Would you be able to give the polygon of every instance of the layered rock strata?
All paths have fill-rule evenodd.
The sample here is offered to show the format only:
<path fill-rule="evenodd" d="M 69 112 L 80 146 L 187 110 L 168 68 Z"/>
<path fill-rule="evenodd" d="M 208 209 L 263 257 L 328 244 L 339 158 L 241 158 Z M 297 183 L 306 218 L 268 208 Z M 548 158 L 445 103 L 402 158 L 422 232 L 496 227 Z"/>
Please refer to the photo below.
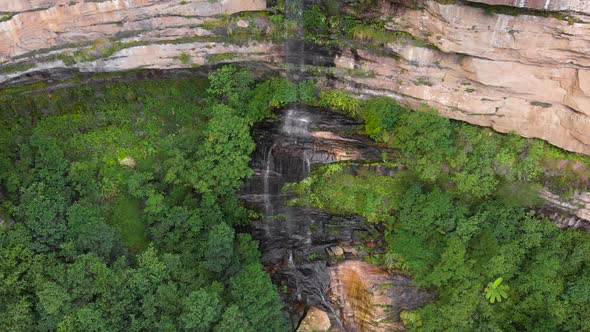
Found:
<path fill-rule="evenodd" d="M 356 91 L 372 94 L 390 95 L 415 107 L 425 103 L 439 110 L 444 116 L 496 129 L 501 132 L 516 132 L 522 136 L 541 138 L 565 149 L 586 154 L 590 153 L 590 24 L 574 23 L 547 17 L 528 16 L 489 15 L 482 9 L 459 5 L 444 5 L 434 1 L 427 1 L 422 9 L 403 9 L 390 18 L 395 21 L 388 27 L 392 30 L 403 30 L 423 39 L 433 47 L 417 46 L 411 43 L 389 43 L 385 46 L 395 57 L 361 50 L 345 52 L 335 60 L 338 67 L 365 71 L 370 74 L 365 77 L 349 76 L 348 80 L 356 85 Z"/>
<path fill-rule="evenodd" d="M 181 1 L 159 0 L 113 0 L 97 1 L 37 0 L 25 1 L 15 0 L 0 3 L 0 85 L 30 83 L 27 77 L 39 72 L 59 72 L 65 69 L 83 72 L 114 72 L 138 69 L 170 69 L 195 67 L 210 63 L 237 61 L 273 62 L 270 42 L 231 43 L 228 36 L 218 36 L 214 31 L 227 14 L 233 14 L 237 12 L 262 10 L 266 8 L 266 0 L 225 0 L 217 1 L 199 0 Z"/>
<path fill-rule="evenodd" d="M 502 132 L 515 132 L 523 136 L 540 138 L 567 150 L 590 154 L 590 27 L 585 2 L 548 0 L 548 9 L 578 10 L 575 20 L 559 19 L 554 16 L 510 15 L 494 14 L 461 3 L 447 4 L 426 0 L 419 8 L 402 7 L 386 0 L 381 16 L 389 21 L 388 30 L 406 32 L 417 38 L 414 42 L 402 40 L 388 43 L 375 52 L 375 45 L 350 47 L 346 42 L 328 63 L 335 63 L 336 85 L 359 93 L 393 96 L 403 103 L 415 107 L 426 104 L 439 110 L 443 116 L 493 128 Z M 270 42 L 269 26 L 260 18 L 237 22 L 229 21 L 230 31 L 239 34 L 257 33 L 257 41 L 236 41 L 233 36 L 219 33 L 215 28 L 225 19 L 218 16 L 245 10 L 251 11 L 265 9 L 264 0 L 186 1 L 154 0 L 111 0 L 97 1 L 37 0 L 23 1 L 11 0 L 0 3 L 0 70 L 0 87 L 31 82 L 39 77 L 34 73 L 51 73 L 66 69 L 83 72 L 114 72 L 145 68 L 160 69 L 188 68 L 227 62 L 257 62 L 277 68 L 289 55 L 283 44 Z M 527 7 L 536 8 L 537 1 L 525 1 Z M 494 4 L 500 0 L 481 1 Z"/>

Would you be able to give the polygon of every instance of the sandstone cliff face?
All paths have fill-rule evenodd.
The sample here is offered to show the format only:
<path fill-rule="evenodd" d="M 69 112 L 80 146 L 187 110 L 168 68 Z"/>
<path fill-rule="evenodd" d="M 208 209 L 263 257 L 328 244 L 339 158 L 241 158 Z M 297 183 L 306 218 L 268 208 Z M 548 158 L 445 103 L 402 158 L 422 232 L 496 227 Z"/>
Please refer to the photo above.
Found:
<path fill-rule="evenodd" d="M 0 13 L 7 13 L 0 25 L 0 84 L 9 82 L 15 84 L 30 82 L 27 76 L 37 72 L 57 72 L 66 68 L 82 72 L 114 72 L 143 68 L 161 69 L 190 68 L 209 63 L 208 59 L 217 55 L 223 55 L 215 62 L 232 61 L 272 62 L 272 43 L 243 43 L 239 44 L 223 42 L 211 31 L 201 27 L 207 24 L 213 25 L 222 20 L 219 15 L 266 9 L 266 0 L 223 0 L 219 1 L 199 0 L 182 1 L 160 0 L 107 0 L 103 1 L 33 0 L 29 1 L 12 0 L 0 3 Z"/>
<path fill-rule="evenodd" d="M 109 0 L 105 1 L 37 0 L 26 1 L 18 0 L 10 0 L 0 3 L 0 12 L 9 12 L 13 16 L 0 24 L 0 62 L 8 59 L 39 50 L 95 40 L 102 37 L 110 37 L 127 34 L 132 35 L 151 32 L 164 29 L 187 27 L 204 22 L 207 17 L 219 14 L 230 14 L 241 11 L 266 9 L 266 0 L 227 0 L 211 2 L 207 0 L 189 1 L 147 0 Z"/>
<path fill-rule="evenodd" d="M 590 154 L 590 25 L 583 23 L 571 23 L 553 18 L 534 16 L 489 15 L 482 9 L 459 5 L 444 5 L 434 1 L 427 1 L 422 9 L 404 9 L 396 13 L 391 29 L 408 31 L 415 36 L 420 36 L 439 49 L 434 49 L 394 43 L 388 45 L 389 50 L 399 55 L 398 59 L 360 51 L 355 54 L 346 51 L 336 62 L 339 67 L 361 69 L 373 73 L 373 77 L 365 78 L 349 77 L 350 81 L 362 85 L 367 94 L 392 94 L 402 101 L 414 105 L 426 102 L 441 111 L 445 116 L 506 132 L 514 131 L 524 136 L 541 138 L 563 148 L 582 153 Z"/>
<path fill-rule="evenodd" d="M 402 42 L 390 43 L 379 53 L 343 48 L 332 62 L 341 73 L 336 84 L 359 93 L 393 96 L 403 103 L 414 106 L 425 103 L 440 110 L 442 115 L 507 132 L 513 131 L 527 137 L 539 137 L 567 150 L 590 154 L 590 24 L 590 16 L 585 16 L 589 5 L 586 1 L 544 1 L 548 9 L 579 11 L 574 22 L 551 17 L 523 15 L 515 16 L 493 14 L 461 3 L 447 5 L 431 0 L 425 0 L 419 10 L 389 4 L 383 15 L 391 21 L 389 29 L 405 31 L 437 47 L 428 48 Z M 0 12 L 8 13 L 0 24 L 0 85 L 28 83 L 34 73 L 72 69 L 83 72 L 113 72 L 141 68 L 169 69 L 194 67 L 222 62 L 258 62 L 278 68 L 285 58 L 285 50 L 269 41 L 233 42 L 223 35 L 218 35 L 213 27 L 222 19 L 214 15 L 265 9 L 265 0 L 227 0 L 212 2 L 205 0 L 178 1 L 164 0 L 106 0 L 102 1 L 34 0 L 10 0 L 0 3 Z M 480 0 L 489 4 L 509 2 L 522 7 L 538 8 L 539 1 Z M 254 22 L 242 22 L 234 28 L 248 30 L 247 26 Z M 365 72 L 369 75 L 350 75 L 350 70 Z"/>

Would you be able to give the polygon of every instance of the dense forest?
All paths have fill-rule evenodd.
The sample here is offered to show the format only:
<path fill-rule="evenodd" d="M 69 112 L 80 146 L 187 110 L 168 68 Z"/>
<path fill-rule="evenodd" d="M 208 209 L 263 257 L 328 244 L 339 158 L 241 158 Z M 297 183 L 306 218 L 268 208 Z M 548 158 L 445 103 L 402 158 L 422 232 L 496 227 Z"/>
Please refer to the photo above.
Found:
<path fill-rule="evenodd" d="M 300 196 L 291 203 L 319 207 L 338 214 L 360 214 L 369 222 L 384 226 L 383 253 L 375 250 L 369 261 L 413 276 L 415 284 L 434 290 L 437 300 L 420 309 L 402 313 L 402 319 L 408 328 L 420 331 L 590 331 L 590 234 L 572 229 L 561 230 L 534 210 L 540 202 L 539 193 L 541 186 L 564 189 L 561 193 L 567 198 L 568 190 L 587 189 L 587 177 L 574 177 L 569 170 L 557 172 L 554 161 L 573 159 L 588 164 L 588 158 L 566 153 L 541 141 L 496 133 L 490 130 L 442 118 L 433 110 L 426 107 L 420 112 L 408 111 L 387 97 L 360 101 L 340 90 L 327 90 L 320 93 L 320 103 L 365 121 L 363 131 L 393 151 L 378 165 L 398 170 L 395 176 L 381 175 L 367 167 L 346 163 L 331 164 L 316 169 L 311 177 L 286 187 Z"/>
<path fill-rule="evenodd" d="M 160 330 L 280 331 L 287 329 L 276 290 L 260 264 L 257 244 L 249 235 L 236 232 L 235 227 L 247 223 L 253 214 L 241 207 L 235 195 L 244 178 L 250 175 L 248 163 L 255 146 L 249 128 L 283 104 L 313 99 L 313 86 L 306 82 L 297 85 L 278 77 L 257 83 L 249 71 L 226 67 L 211 74 L 209 79 L 158 80 L 88 86 L 29 94 L 5 94 L 0 97 L 0 204 L 0 331 L 119 331 Z"/>
<path fill-rule="evenodd" d="M 590 235 L 577 230 L 560 230 L 534 210 L 540 188 L 586 188 L 587 183 L 569 172 L 552 169 L 558 159 L 588 163 L 587 158 L 562 151 L 543 142 L 504 134 L 439 117 L 435 109 L 407 110 L 388 98 L 360 100 L 340 90 L 317 90 L 313 81 L 291 82 L 279 76 L 257 81 L 249 70 L 226 66 L 203 78 L 142 81 L 94 85 L 37 92 L 0 95 L 0 221 L 0 331 L 137 331 L 141 330 L 288 331 L 277 290 L 260 263 L 258 246 L 251 236 L 235 230 L 258 216 L 243 207 L 235 195 L 245 179 L 252 174 L 248 164 L 255 145 L 250 129 L 278 108 L 297 103 L 319 105 L 363 121 L 359 133 L 369 136 L 386 151 L 378 165 L 396 170 L 394 177 L 381 175 L 363 166 L 344 162 L 317 167 L 309 178 L 284 188 L 300 195 L 291 203 L 318 207 L 336 214 L 357 214 L 384 230 L 378 248 L 364 248 L 372 254 L 364 259 L 390 270 L 410 275 L 416 284 L 436 294 L 433 302 L 418 310 L 401 313 L 407 328 L 422 331 L 510 331 L 514 330 L 561 331 L 590 330 Z"/>

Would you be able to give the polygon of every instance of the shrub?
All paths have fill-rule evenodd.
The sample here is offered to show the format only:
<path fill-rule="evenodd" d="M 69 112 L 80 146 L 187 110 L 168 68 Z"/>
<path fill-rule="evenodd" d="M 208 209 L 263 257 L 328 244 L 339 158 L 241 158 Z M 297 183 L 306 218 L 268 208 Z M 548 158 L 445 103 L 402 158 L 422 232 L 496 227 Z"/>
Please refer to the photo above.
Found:
<path fill-rule="evenodd" d="M 321 106 L 329 108 L 338 111 L 355 118 L 359 116 L 359 110 L 360 104 L 359 100 L 354 97 L 348 93 L 341 90 L 325 90 L 320 92 L 319 98 L 319 102 Z"/>

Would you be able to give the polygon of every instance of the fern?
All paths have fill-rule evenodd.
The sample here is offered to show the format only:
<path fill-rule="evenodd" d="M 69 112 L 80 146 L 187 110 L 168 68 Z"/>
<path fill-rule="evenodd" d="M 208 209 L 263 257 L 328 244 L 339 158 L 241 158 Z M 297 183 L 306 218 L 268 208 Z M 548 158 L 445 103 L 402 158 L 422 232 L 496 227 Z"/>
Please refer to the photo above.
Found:
<path fill-rule="evenodd" d="M 509 286 L 505 285 L 502 285 L 503 279 L 501 276 L 494 281 L 489 283 L 485 290 L 485 296 L 492 304 L 496 302 L 502 302 L 502 300 L 507 298 L 508 294 Z"/>

